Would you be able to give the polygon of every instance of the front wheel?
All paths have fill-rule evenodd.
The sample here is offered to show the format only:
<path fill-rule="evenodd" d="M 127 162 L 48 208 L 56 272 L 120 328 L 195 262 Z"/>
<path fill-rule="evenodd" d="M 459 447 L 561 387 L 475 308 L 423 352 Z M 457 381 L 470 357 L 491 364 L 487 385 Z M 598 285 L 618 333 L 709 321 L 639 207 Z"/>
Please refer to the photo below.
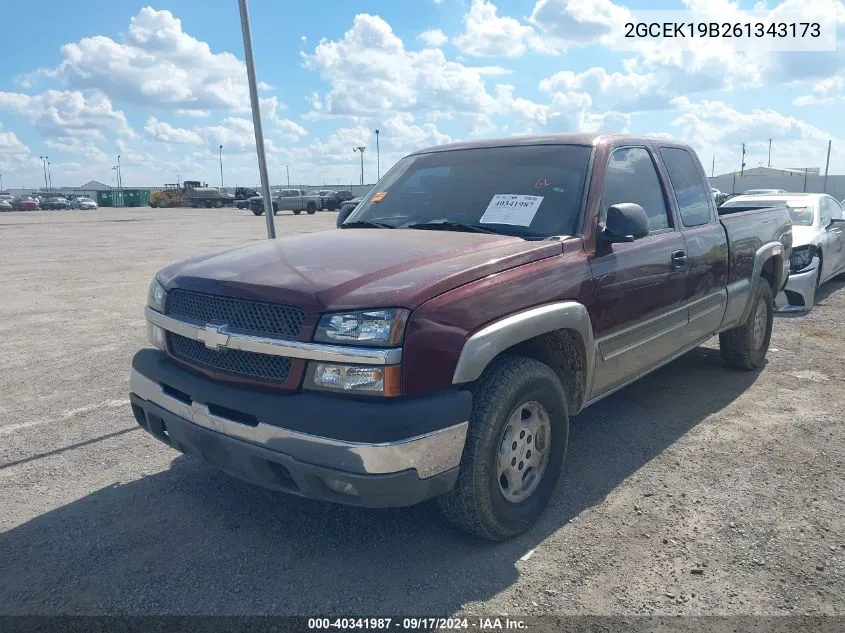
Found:
<path fill-rule="evenodd" d="M 306 207 L 306 210 L 309 215 L 312 215 L 316 213 L 317 208 L 316 203 L 312 202 L 309 202 Z"/>
<path fill-rule="evenodd" d="M 252 211 L 254 215 L 259 216 L 263 215 L 264 213 L 263 209 L 253 208 Z"/>
<path fill-rule="evenodd" d="M 503 356 L 493 362 L 473 389 L 473 408 L 457 481 L 451 491 L 437 499 L 440 507 L 449 521 L 464 530 L 490 540 L 505 540 L 529 528 L 545 510 L 556 486 L 567 449 L 569 421 L 566 393 L 558 375 L 548 366 L 533 359 L 517 356 Z"/>
<path fill-rule="evenodd" d="M 763 365 L 769 346 L 773 323 L 774 311 L 773 293 L 767 279 L 760 279 L 750 314 L 747 320 L 743 325 L 721 333 L 719 337 L 720 351 L 727 364 L 735 369 L 752 370 L 758 369 Z"/>

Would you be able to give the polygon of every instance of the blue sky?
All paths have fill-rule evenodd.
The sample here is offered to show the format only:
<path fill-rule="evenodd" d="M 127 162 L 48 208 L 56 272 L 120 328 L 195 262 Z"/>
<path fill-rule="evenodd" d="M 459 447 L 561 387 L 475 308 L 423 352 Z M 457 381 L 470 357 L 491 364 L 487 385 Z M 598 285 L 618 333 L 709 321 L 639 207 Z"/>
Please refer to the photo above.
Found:
<path fill-rule="evenodd" d="M 596 131 L 667 135 L 691 142 L 709 171 L 715 155 L 717 175 L 739 167 L 741 143 L 747 143 L 749 167 L 767 162 L 768 139 L 773 139 L 773 166 L 823 168 L 828 139 L 833 141 L 831 172 L 845 174 L 845 4 L 840 0 L 787 0 L 764 3 L 694 0 L 656 2 L 641 0 L 315 0 L 311 2 L 250 1 L 250 6 L 271 182 L 283 185 L 288 167 L 293 183 L 330 184 L 358 182 L 360 165 L 353 146 L 365 145 L 365 177 L 370 183 L 376 176 L 375 127 L 380 129 L 381 174 L 405 152 L 452 140 L 526 133 Z M 236 0 L 142 2 L 93 0 L 22 2 L 0 0 L 5 24 L 31 25 L 32 46 L 6 46 L 0 60 L 0 173 L 5 187 L 35 187 L 44 183 L 39 156 L 49 155 L 54 185 L 78 185 L 92 179 L 113 183 L 113 167 L 120 153 L 125 185 L 156 185 L 188 178 L 219 184 L 218 146 L 223 145 L 224 185 L 253 184 L 258 180 Z M 754 8 L 801 13 L 802 18 L 838 27 L 836 52 L 768 52 L 736 49 L 729 40 L 698 40 L 687 51 L 645 43 L 626 53 L 613 50 L 609 26 L 642 9 L 685 9 L 692 20 L 729 21 Z"/>

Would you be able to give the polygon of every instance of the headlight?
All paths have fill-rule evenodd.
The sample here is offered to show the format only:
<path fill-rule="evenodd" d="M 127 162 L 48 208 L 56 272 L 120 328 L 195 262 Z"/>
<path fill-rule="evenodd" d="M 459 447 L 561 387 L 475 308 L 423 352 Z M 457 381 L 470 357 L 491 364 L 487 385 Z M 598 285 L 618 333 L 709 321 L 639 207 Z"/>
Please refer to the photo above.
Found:
<path fill-rule="evenodd" d="M 790 259 L 790 268 L 792 272 L 798 272 L 810 266 L 815 255 L 816 246 L 812 245 L 807 245 L 793 248 Z"/>
<path fill-rule="evenodd" d="M 403 309 L 377 309 L 371 310 L 342 313 L 327 314 L 322 317 L 318 325 L 314 338 L 315 342 L 350 344 L 366 346 L 396 346 L 401 344 L 404 333 L 404 328 L 409 312 Z"/>
<path fill-rule="evenodd" d="M 312 389 L 349 393 L 360 393 L 366 395 L 396 396 L 401 394 L 401 371 L 399 365 L 385 366 L 359 365 L 349 365 L 329 363 L 311 362 L 307 372 L 305 386 Z"/>
<path fill-rule="evenodd" d="M 155 277 L 150 284 L 148 292 L 147 304 L 153 309 L 164 314 L 167 294 L 163 286 L 162 286 Z"/>

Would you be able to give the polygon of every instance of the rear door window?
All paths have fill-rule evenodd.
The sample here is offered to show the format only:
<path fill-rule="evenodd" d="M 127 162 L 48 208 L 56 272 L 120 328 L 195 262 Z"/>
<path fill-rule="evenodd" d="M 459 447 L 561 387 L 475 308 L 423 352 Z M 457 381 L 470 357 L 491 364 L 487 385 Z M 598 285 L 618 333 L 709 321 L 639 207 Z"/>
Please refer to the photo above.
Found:
<path fill-rule="evenodd" d="M 697 164 L 687 150 L 676 148 L 661 148 L 660 153 L 667 170 L 678 206 L 682 222 L 685 227 L 693 227 L 709 223 L 712 219 L 710 203 L 712 195 L 705 183 Z"/>

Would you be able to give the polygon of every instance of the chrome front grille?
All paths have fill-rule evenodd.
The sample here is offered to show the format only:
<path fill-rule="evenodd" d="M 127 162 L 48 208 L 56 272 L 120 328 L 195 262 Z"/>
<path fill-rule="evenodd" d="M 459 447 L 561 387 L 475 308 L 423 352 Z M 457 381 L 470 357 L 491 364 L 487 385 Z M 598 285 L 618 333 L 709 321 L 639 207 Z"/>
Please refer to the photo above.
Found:
<path fill-rule="evenodd" d="M 203 342 L 195 340 L 173 333 L 169 333 L 170 349 L 174 356 L 187 362 L 200 365 L 220 371 L 265 380 L 282 382 L 287 379 L 291 365 L 291 359 L 287 357 L 269 355 L 222 348 L 216 351 L 208 348 Z"/>
<path fill-rule="evenodd" d="M 298 308 L 257 301 L 240 299 L 176 289 L 169 293 L 166 308 L 167 316 L 184 321 L 193 322 L 203 326 L 207 324 L 228 326 L 229 331 L 277 339 L 296 340 L 304 318 L 304 311 Z M 202 341 L 170 332 L 169 337 L 170 352 L 177 358 L 187 362 L 224 372 L 267 381 L 282 382 L 288 378 L 291 366 L 291 359 L 287 357 L 225 348 L 211 349 Z"/>
<path fill-rule="evenodd" d="M 166 313 L 170 316 L 200 323 L 227 324 L 231 329 L 252 334 L 291 339 L 296 338 L 302 325 L 304 317 L 304 311 L 298 308 L 257 301 L 239 299 L 176 289 L 169 294 Z"/>

